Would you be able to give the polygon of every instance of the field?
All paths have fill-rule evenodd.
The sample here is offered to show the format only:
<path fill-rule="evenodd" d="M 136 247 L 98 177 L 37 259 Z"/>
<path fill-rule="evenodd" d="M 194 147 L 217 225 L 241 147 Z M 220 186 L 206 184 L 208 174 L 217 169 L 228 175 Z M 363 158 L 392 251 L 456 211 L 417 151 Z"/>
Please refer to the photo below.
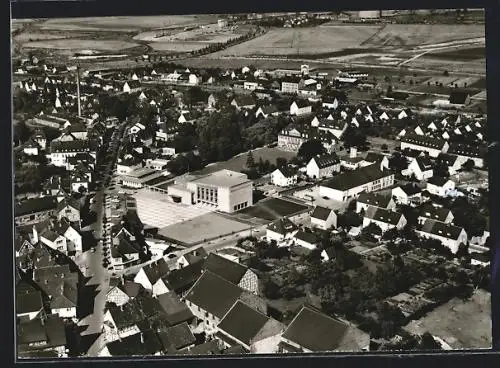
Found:
<path fill-rule="evenodd" d="M 237 221 L 231 220 L 224 216 L 212 212 L 160 229 L 159 234 L 166 237 L 183 243 L 187 245 L 194 244 L 207 240 L 212 239 L 249 229 L 251 228 L 251 226 Z"/>
<path fill-rule="evenodd" d="M 58 39 L 56 40 L 51 40 L 37 41 L 24 43 L 23 47 L 28 48 L 50 49 L 61 50 L 72 50 L 76 51 L 81 50 L 116 51 L 138 46 L 137 44 L 125 41 L 115 40 L 102 40 L 80 39 Z"/>
<path fill-rule="evenodd" d="M 239 212 L 240 213 L 249 216 L 263 219 L 267 220 L 272 221 L 276 220 L 285 216 L 290 216 L 299 212 L 303 211 L 307 209 L 307 207 L 293 202 L 277 198 L 270 198 L 257 203 L 252 207 L 250 207 Z"/>
<path fill-rule="evenodd" d="M 196 42 L 192 42 L 186 41 L 188 42 L 156 42 L 149 44 L 150 47 L 157 51 L 180 52 L 189 52 L 198 50 L 203 48 L 207 46 L 207 44 Z"/>
<path fill-rule="evenodd" d="M 226 169 L 234 171 L 240 171 L 245 168 L 247 158 L 247 154 L 243 153 L 238 156 L 236 156 L 229 160 L 224 162 L 220 162 L 212 164 L 195 173 L 197 174 L 208 174 L 222 169 Z M 276 148 L 262 147 L 264 148 L 259 148 L 252 151 L 255 161 L 258 162 L 261 157 L 263 161 L 268 160 L 273 164 L 275 164 L 278 157 L 283 157 L 288 160 L 296 156 L 296 154 L 292 152 L 286 151 Z"/>
<path fill-rule="evenodd" d="M 198 16 L 188 15 L 165 15 L 163 16 L 144 16 L 134 17 L 130 16 L 108 17 L 72 18 L 66 18 L 50 19 L 44 22 L 40 27 L 42 29 L 51 30 L 72 31 L 76 30 L 93 31 L 120 31 L 127 32 L 136 31 L 141 29 L 170 27 L 175 26 L 182 26 L 194 23 L 201 24 L 211 21 L 216 21 L 216 16 L 210 15 L 202 15 Z"/>
<path fill-rule="evenodd" d="M 58 39 L 62 39 L 71 37 L 75 38 L 76 37 L 81 37 L 81 33 L 75 33 L 55 34 L 40 32 L 21 32 L 20 34 L 14 37 L 14 40 L 18 42 L 25 43 L 23 42 L 44 41 Z"/>
<path fill-rule="evenodd" d="M 358 47 L 365 40 L 378 30 L 379 26 L 371 26 L 353 27 L 340 26 L 334 27 L 298 28 L 294 29 L 288 28 L 279 28 L 273 29 L 261 36 L 249 41 L 229 48 L 219 53 L 219 55 L 233 55 L 238 56 L 261 55 L 300 55 L 323 54 L 344 49 L 350 49 Z"/>
<path fill-rule="evenodd" d="M 413 321 L 403 328 L 409 332 L 421 334 L 427 331 L 443 340 L 454 349 L 490 348 L 492 343 L 491 332 L 491 308 L 490 304 L 491 300 L 490 293 L 483 290 L 477 290 L 471 299 L 465 302 L 456 298 L 432 311 L 418 321 Z"/>
<path fill-rule="evenodd" d="M 444 60 L 426 57 L 426 55 L 421 57 L 407 63 L 406 66 L 413 68 L 421 68 L 438 70 L 451 72 L 462 73 L 469 73 L 486 74 L 486 58 L 481 59 L 471 60 L 465 62 L 461 60 Z"/>
<path fill-rule="evenodd" d="M 363 46 L 384 46 L 401 47 L 416 46 L 436 44 L 465 39 L 485 37 L 485 29 L 484 25 L 473 25 L 419 24 L 387 24 L 378 32 L 373 34 L 371 38 L 362 43 Z"/>
<path fill-rule="evenodd" d="M 428 58 L 433 58 L 443 60 L 461 60 L 466 61 L 480 59 L 484 59 L 486 56 L 486 51 L 484 46 L 479 46 L 481 47 L 462 48 L 445 51 L 432 52 L 425 55 Z"/>

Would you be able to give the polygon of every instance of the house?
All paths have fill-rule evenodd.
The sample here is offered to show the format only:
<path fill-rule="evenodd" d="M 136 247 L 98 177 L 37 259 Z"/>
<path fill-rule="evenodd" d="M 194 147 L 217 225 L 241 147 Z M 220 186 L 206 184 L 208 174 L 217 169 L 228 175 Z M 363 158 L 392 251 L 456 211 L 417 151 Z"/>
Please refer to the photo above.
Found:
<path fill-rule="evenodd" d="M 70 256 L 77 254 L 81 254 L 83 251 L 83 240 L 82 236 L 79 231 L 80 229 L 79 223 L 74 223 L 73 226 L 67 218 L 63 217 L 56 223 L 55 223 L 53 228 L 55 232 L 62 235 L 66 239 L 67 251 Z"/>
<path fill-rule="evenodd" d="M 457 155 L 455 155 L 447 153 L 443 153 L 438 156 L 437 161 L 443 163 L 448 167 L 448 171 L 450 175 L 454 175 L 462 168 L 462 164 L 461 161 Z"/>
<path fill-rule="evenodd" d="M 174 292 L 169 292 L 157 296 L 160 305 L 164 313 L 163 320 L 167 322 L 169 326 L 175 326 L 184 323 L 192 324 L 194 316 L 190 309 L 188 308 L 186 304 L 182 302 L 178 295 Z"/>
<path fill-rule="evenodd" d="M 294 115 L 299 116 L 306 115 L 312 113 L 312 106 L 306 101 L 301 100 L 297 100 L 292 103 L 290 107 L 290 115 Z"/>
<path fill-rule="evenodd" d="M 455 183 L 451 180 L 441 177 L 433 176 L 435 177 L 430 178 L 427 182 L 426 190 L 431 194 L 442 197 L 446 197 L 451 191 L 455 190 Z"/>
<path fill-rule="evenodd" d="M 450 249 L 454 254 L 458 251 L 460 244 L 467 244 L 468 240 L 467 234 L 463 228 L 441 222 L 427 219 L 423 224 L 420 230 L 416 230 L 418 235 L 425 238 L 439 240 L 442 244 Z"/>
<path fill-rule="evenodd" d="M 250 110 L 254 108 L 256 104 L 254 100 L 251 96 L 247 95 L 238 95 L 231 100 L 231 105 L 236 107 L 237 110 L 246 109 Z"/>
<path fill-rule="evenodd" d="M 257 119 L 259 116 L 266 118 L 269 116 L 278 116 L 280 113 L 276 106 L 274 105 L 270 105 L 268 106 L 262 106 L 257 109 L 255 117 L 256 115 Z"/>
<path fill-rule="evenodd" d="M 488 267 L 490 265 L 491 261 L 491 256 L 490 252 L 479 253 L 475 252 L 471 254 L 471 265 L 474 266 Z"/>
<path fill-rule="evenodd" d="M 486 154 L 487 148 L 480 146 L 473 146 L 465 144 L 455 143 L 451 143 L 447 153 L 456 155 L 458 158 L 461 165 L 462 165 L 469 160 L 474 160 L 475 167 L 482 168 L 484 165 L 484 158 Z"/>
<path fill-rule="evenodd" d="M 138 122 L 132 126 L 129 130 L 130 134 L 133 135 L 138 134 L 140 132 L 145 130 L 146 129 L 145 125 L 142 124 Z"/>
<path fill-rule="evenodd" d="M 181 354 L 187 350 L 195 346 L 196 339 L 191 330 L 188 323 L 184 322 L 174 326 L 162 328 L 157 332 L 158 337 L 163 347 L 162 352 L 165 354 L 174 354 L 178 353 Z"/>
<path fill-rule="evenodd" d="M 401 138 L 401 150 L 405 150 L 407 148 L 419 151 L 423 151 L 428 153 L 432 157 L 438 157 L 442 153 L 447 153 L 449 146 L 448 142 L 442 139 L 437 139 L 426 135 L 408 134 Z"/>
<path fill-rule="evenodd" d="M 147 329 L 136 334 L 127 336 L 117 340 L 109 341 L 98 356 L 107 357 L 115 356 L 120 357 L 127 357 L 136 356 L 141 357 L 159 355 L 163 352 L 163 346 L 157 334 L 151 329 Z"/>
<path fill-rule="evenodd" d="M 133 93 L 141 90 L 141 83 L 137 80 L 132 80 L 130 81 L 126 81 L 123 86 L 122 91 L 125 93 Z"/>
<path fill-rule="evenodd" d="M 347 172 L 336 176 L 324 183 L 320 184 L 319 191 L 320 196 L 345 202 L 352 198 L 355 198 L 363 192 L 370 192 L 380 190 L 392 186 L 394 183 L 394 174 L 386 170 L 381 169 L 378 165 L 370 165 L 356 170 Z"/>
<path fill-rule="evenodd" d="M 207 102 L 208 108 L 212 108 L 211 109 L 215 108 L 217 103 L 217 99 L 215 95 L 214 94 L 210 94 L 207 100 Z"/>
<path fill-rule="evenodd" d="M 385 209 L 392 211 L 395 210 L 396 204 L 391 196 L 385 196 L 377 194 L 371 193 L 361 193 L 357 199 L 356 204 L 356 212 L 359 213 L 362 211 L 367 211 L 368 207 L 373 206 Z"/>
<path fill-rule="evenodd" d="M 330 109 L 337 109 L 339 105 L 339 101 L 335 98 L 331 99 L 332 98 L 324 98 L 322 101 L 322 107 L 324 107 Z"/>
<path fill-rule="evenodd" d="M 235 303 L 217 326 L 216 338 L 223 344 L 226 349 L 240 345 L 248 352 L 255 353 L 276 353 L 278 350 L 278 346 L 283 332 L 286 326 L 272 318 L 260 312 L 240 300 Z"/>
<path fill-rule="evenodd" d="M 204 262 L 203 268 L 205 271 L 209 271 L 229 281 L 243 289 L 254 294 L 258 294 L 258 277 L 253 271 L 246 267 L 214 253 L 210 253 Z"/>
<path fill-rule="evenodd" d="M 428 219 L 445 223 L 450 224 L 453 222 L 454 216 L 452 212 L 448 209 L 440 206 L 430 204 L 426 204 L 421 207 L 418 219 L 419 224 L 423 224 Z"/>
<path fill-rule="evenodd" d="M 88 192 L 89 188 L 90 181 L 88 177 L 85 175 L 81 173 L 77 172 L 73 172 L 70 176 L 71 191 L 74 193 L 83 193 Z"/>
<path fill-rule="evenodd" d="M 290 78 L 286 79 L 281 82 L 281 91 L 282 93 L 293 94 L 297 94 L 299 90 L 299 80 Z"/>
<path fill-rule="evenodd" d="M 169 290 L 155 290 L 156 283 L 164 276 L 169 272 L 169 267 L 166 262 L 164 258 L 161 258 L 141 268 L 134 278 L 134 282 L 143 286 L 147 290 L 153 293 L 153 296 L 158 295 L 164 292 L 166 292 Z"/>
<path fill-rule="evenodd" d="M 389 169 L 389 160 L 388 156 L 374 152 L 369 152 L 366 156 L 364 160 L 367 163 L 372 164 L 376 164 L 383 167 L 384 168 Z"/>
<path fill-rule="evenodd" d="M 194 123 L 196 119 L 194 117 L 191 113 L 187 112 L 182 112 L 178 119 L 178 123 L 180 124 L 187 123 Z"/>
<path fill-rule="evenodd" d="M 338 157 L 335 153 L 327 154 L 314 157 L 309 161 L 306 167 L 306 172 L 308 177 L 315 179 L 321 179 L 332 176 L 334 172 L 340 172 L 340 161 Z"/>
<path fill-rule="evenodd" d="M 331 120 L 327 118 L 328 119 L 323 119 L 319 120 L 318 129 L 318 130 L 323 131 L 327 131 L 334 135 L 337 139 L 341 139 L 348 126 L 347 122 L 343 120 Z"/>
<path fill-rule="evenodd" d="M 185 303 L 190 309 L 194 315 L 203 325 L 206 334 L 211 335 L 215 334 L 217 330 L 217 326 L 234 304 L 241 296 L 243 292 L 241 288 L 229 281 L 209 271 L 205 271 L 188 292 L 184 299 Z"/>
<path fill-rule="evenodd" d="M 36 129 L 32 136 L 33 141 L 36 142 L 39 146 L 41 150 L 45 150 L 46 148 L 47 139 L 45 133 L 40 129 Z"/>
<path fill-rule="evenodd" d="M 113 280 L 112 278 L 110 281 L 110 286 L 109 290 L 106 295 L 106 302 L 113 303 L 119 307 L 123 305 L 128 303 L 136 297 L 143 289 L 142 285 L 132 281 L 115 279 L 113 279 L 118 281 L 112 282 Z"/>
<path fill-rule="evenodd" d="M 307 232 L 302 230 L 298 230 L 293 237 L 293 241 L 294 245 L 299 246 L 311 250 L 315 250 L 320 242 L 320 239 L 314 234 L 311 232 Z"/>
<path fill-rule="evenodd" d="M 330 247 L 321 251 L 321 258 L 323 262 L 327 262 L 336 258 L 336 251 L 334 247 Z"/>
<path fill-rule="evenodd" d="M 257 89 L 259 85 L 257 82 L 245 81 L 243 85 L 243 88 L 247 90 L 253 91 Z"/>
<path fill-rule="evenodd" d="M 165 280 L 170 286 L 172 291 L 181 296 L 184 296 L 187 292 L 201 276 L 204 270 L 203 267 L 204 261 L 198 261 L 198 262 L 188 265 L 182 268 L 173 270 L 166 276 Z"/>
<path fill-rule="evenodd" d="M 41 148 L 39 144 L 32 139 L 31 138 L 26 142 L 24 143 L 23 148 L 23 153 L 28 156 L 38 156 L 41 151 Z"/>
<path fill-rule="evenodd" d="M 406 226 L 407 222 L 406 218 L 402 214 L 382 208 L 373 206 L 369 206 L 365 213 L 363 220 L 363 229 L 373 223 L 380 227 L 383 232 L 396 228 L 398 230 L 400 230 Z"/>
<path fill-rule="evenodd" d="M 47 218 L 56 213 L 58 201 L 56 196 L 44 196 L 46 197 L 32 198 L 20 202 L 16 202 L 14 207 L 15 221 L 16 225 L 26 225 L 42 221 Z"/>
<path fill-rule="evenodd" d="M 37 356 L 44 356 L 67 357 L 66 348 L 67 341 L 66 334 L 66 328 L 63 319 L 56 315 L 49 315 L 45 318 L 37 318 L 19 323 L 17 330 L 17 354 L 19 358 Z"/>
<path fill-rule="evenodd" d="M 312 212 L 311 217 L 311 226 L 319 228 L 323 230 L 327 230 L 331 228 L 337 228 L 337 214 L 331 209 L 324 207 L 320 206 L 316 206 Z"/>
<path fill-rule="evenodd" d="M 410 205 L 418 205 L 422 200 L 422 190 L 417 186 L 411 183 L 406 184 L 392 189 L 391 194 L 397 204 Z"/>
<path fill-rule="evenodd" d="M 431 160 L 427 157 L 418 157 L 413 159 L 406 169 L 402 171 L 402 174 L 406 176 L 415 176 L 416 180 L 423 181 L 433 177 L 433 164 Z"/>
<path fill-rule="evenodd" d="M 297 184 L 298 177 L 296 169 L 290 166 L 286 166 L 277 169 L 271 173 L 271 180 L 272 184 L 278 186 L 282 187 L 286 187 L 291 186 Z"/>
<path fill-rule="evenodd" d="M 113 243 L 111 247 L 111 264 L 115 270 L 122 270 L 140 263 L 139 254 L 139 250 L 128 240 L 122 236 L 123 237 L 114 238 Z"/>
<path fill-rule="evenodd" d="M 15 295 L 16 304 L 16 313 L 17 317 L 23 320 L 32 320 L 38 317 L 44 317 L 44 308 L 43 303 L 42 296 L 41 292 L 31 287 L 22 287 L 23 283 L 21 282 L 15 286 L 16 296 Z"/>
<path fill-rule="evenodd" d="M 266 239 L 269 243 L 274 240 L 278 245 L 281 245 L 287 241 L 291 240 L 298 230 L 298 227 L 287 218 L 283 218 L 278 220 L 277 220 L 271 224 L 266 228 Z"/>
<path fill-rule="evenodd" d="M 199 247 L 199 248 L 194 249 L 189 252 L 185 253 L 180 257 L 178 259 L 176 262 L 176 268 L 179 269 L 195 263 L 205 259 L 208 255 L 206 251 L 203 247 Z"/>
<path fill-rule="evenodd" d="M 293 125 L 291 124 L 280 131 L 278 135 L 278 147 L 287 150 L 297 152 L 300 148 L 303 143 L 309 140 L 310 134 L 310 129 L 306 127 L 299 125 Z"/>
<path fill-rule="evenodd" d="M 285 330 L 282 336 L 279 346 L 279 352 L 284 353 L 298 353 L 315 352 L 320 353 L 336 351 L 348 352 L 363 351 L 368 351 L 370 336 L 345 322 L 322 313 L 314 308 L 309 306 L 303 306 L 299 312 Z"/>
<path fill-rule="evenodd" d="M 450 94 L 449 99 L 449 103 L 453 105 L 458 105 L 462 106 L 469 105 L 471 100 L 470 94 L 468 92 L 462 91 L 452 91 Z"/>

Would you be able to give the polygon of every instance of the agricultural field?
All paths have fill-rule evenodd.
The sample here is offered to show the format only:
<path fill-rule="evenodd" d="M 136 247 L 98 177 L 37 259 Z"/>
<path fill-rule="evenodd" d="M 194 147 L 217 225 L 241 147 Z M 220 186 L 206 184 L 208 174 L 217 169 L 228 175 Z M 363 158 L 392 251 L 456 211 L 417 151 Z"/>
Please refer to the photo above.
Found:
<path fill-rule="evenodd" d="M 478 46 L 480 47 L 462 48 L 455 49 L 444 51 L 431 52 L 425 55 L 428 58 L 433 58 L 443 60 L 461 60 L 466 61 L 480 59 L 484 59 L 486 56 L 486 51 L 484 46 Z"/>
<path fill-rule="evenodd" d="M 14 40 L 21 43 L 40 41 L 44 41 L 58 39 L 82 37 L 82 33 L 64 33 L 56 34 L 41 32 L 21 32 L 20 34 L 13 37 Z"/>
<path fill-rule="evenodd" d="M 63 39 L 51 40 L 37 41 L 24 43 L 23 47 L 28 48 L 48 49 L 63 50 L 72 50 L 76 52 L 83 50 L 112 51 L 118 51 L 138 46 L 137 44 L 130 42 L 118 40 L 103 40 L 81 39 L 74 38 L 76 39 Z"/>
<path fill-rule="evenodd" d="M 363 46 L 384 46 L 401 47 L 416 46 L 436 44 L 459 40 L 475 38 L 485 37 L 485 29 L 484 25 L 460 25 L 438 24 L 387 24 L 369 38 L 362 43 Z"/>
<path fill-rule="evenodd" d="M 424 56 L 413 60 L 409 62 L 405 65 L 411 68 L 419 68 L 433 70 L 438 70 L 451 72 L 458 73 L 473 73 L 485 75 L 486 73 L 486 59 L 478 60 L 471 60 L 466 62 L 458 60 L 443 60 L 431 58 L 427 58 L 425 54 Z"/>
<path fill-rule="evenodd" d="M 302 55 L 325 54 L 331 52 L 355 48 L 377 31 L 380 26 L 365 26 L 355 27 L 339 26 L 335 27 L 298 28 L 279 28 L 273 29 L 261 36 L 249 41 L 229 48 L 217 54 L 222 56 L 227 55 L 243 56 L 258 55 Z"/>
<path fill-rule="evenodd" d="M 195 42 L 191 42 L 187 41 L 188 42 L 164 42 L 152 43 L 149 45 L 153 50 L 157 51 L 177 53 L 194 51 L 202 49 L 208 45 L 200 43 Z"/>

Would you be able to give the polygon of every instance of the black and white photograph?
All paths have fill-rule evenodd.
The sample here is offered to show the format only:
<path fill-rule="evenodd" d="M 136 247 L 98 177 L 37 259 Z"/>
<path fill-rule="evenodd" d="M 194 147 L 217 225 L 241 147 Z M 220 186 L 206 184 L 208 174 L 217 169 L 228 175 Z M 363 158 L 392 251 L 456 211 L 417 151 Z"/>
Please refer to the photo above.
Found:
<path fill-rule="evenodd" d="M 485 28 L 485 9 L 454 9 L 388 10 L 43 18 L 13 18 L 11 24 L 13 167 L 14 177 L 15 347 L 17 360 L 91 358 L 319 353 L 428 352 L 492 348 L 490 218 Z"/>

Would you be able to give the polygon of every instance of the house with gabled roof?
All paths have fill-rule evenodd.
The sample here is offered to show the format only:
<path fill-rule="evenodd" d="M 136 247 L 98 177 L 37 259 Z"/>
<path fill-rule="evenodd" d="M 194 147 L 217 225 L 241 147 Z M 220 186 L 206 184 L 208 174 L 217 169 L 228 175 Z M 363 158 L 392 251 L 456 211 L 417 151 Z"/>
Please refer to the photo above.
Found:
<path fill-rule="evenodd" d="M 279 346 L 279 353 L 295 353 L 318 352 L 316 353 L 339 351 L 345 352 L 368 351 L 370 338 L 368 334 L 361 331 L 348 323 L 336 318 L 330 317 L 310 306 L 303 306 L 302 308 L 284 331 Z"/>
<path fill-rule="evenodd" d="M 231 102 L 232 107 L 233 105 L 238 110 L 245 109 L 249 110 L 254 108 L 256 104 L 256 103 L 252 96 L 248 95 L 236 95 Z"/>
<path fill-rule="evenodd" d="M 465 91 L 452 91 L 450 94 L 449 99 L 449 103 L 453 105 L 464 106 L 470 104 L 470 100 L 471 98 L 469 93 Z"/>
<path fill-rule="evenodd" d="M 383 208 L 373 206 L 369 206 L 365 212 L 363 220 L 363 229 L 373 223 L 380 227 L 383 232 L 396 228 L 398 230 L 402 229 L 407 225 L 407 221 L 403 214 L 393 211 L 388 210 Z"/>
<path fill-rule="evenodd" d="M 269 243 L 274 240 L 279 245 L 285 244 L 288 241 L 293 238 L 293 237 L 298 230 L 297 226 L 286 217 L 281 219 L 277 220 L 271 224 L 266 228 L 266 239 Z"/>
<path fill-rule="evenodd" d="M 422 190 L 416 185 L 412 183 L 407 183 L 409 184 L 402 185 L 392 189 L 391 194 L 396 203 L 406 205 L 410 205 L 414 206 L 419 204 L 422 200 Z"/>
<path fill-rule="evenodd" d="M 335 172 L 340 172 L 340 161 L 336 153 L 327 154 L 321 155 L 311 158 L 306 167 L 306 173 L 308 177 L 315 179 L 322 179 L 327 177 L 331 177 Z"/>
<path fill-rule="evenodd" d="M 176 293 L 171 291 L 157 296 L 158 302 L 161 307 L 164 314 L 162 320 L 167 322 L 168 326 L 175 326 L 184 323 L 191 325 L 194 319 L 194 315 L 193 314 L 186 304 L 182 302 L 180 298 Z"/>
<path fill-rule="evenodd" d="M 182 268 L 200 261 L 204 259 L 208 256 L 208 252 L 206 251 L 204 247 L 198 247 L 186 253 L 185 253 L 177 259 L 176 264 L 176 268 Z"/>
<path fill-rule="evenodd" d="M 454 175 L 462 168 L 462 164 L 461 161 L 457 155 L 455 155 L 447 153 L 442 153 L 437 157 L 437 161 L 443 163 L 448 167 L 448 171 L 450 175 Z"/>
<path fill-rule="evenodd" d="M 332 209 L 320 206 L 316 206 L 311 214 L 311 226 L 319 228 L 323 230 L 327 230 L 331 228 L 337 228 L 337 215 Z"/>
<path fill-rule="evenodd" d="M 281 337 L 281 335 L 287 326 L 266 315 L 256 310 L 238 299 L 222 319 L 217 328 L 216 338 L 223 344 L 226 349 L 236 346 L 242 346 L 246 352 L 257 353 L 277 353 L 278 347 Z"/>
<path fill-rule="evenodd" d="M 460 244 L 468 244 L 468 239 L 467 234 L 463 228 L 459 227 L 453 225 L 438 221 L 427 219 L 423 224 L 420 229 L 416 230 L 416 233 L 420 236 L 429 239 L 433 239 L 441 241 L 442 244 L 450 249 L 452 253 L 456 253 L 458 251 Z"/>
<path fill-rule="evenodd" d="M 266 118 L 270 116 L 278 116 L 280 113 L 278 109 L 275 105 L 269 105 L 267 106 L 262 106 L 258 108 L 255 114 L 256 118 L 258 118 L 260 116 Z"/>
<path fill-rule="evenodd" d="M 389 169 L 389 159 L 386 155 L 375 152 L 368 152 L 364 160 L 367 163 L 372 164 L 376 164 L 387 169 Z"/>
<path fill-rule="evenodd" d="M 473 160 L 476 167 L 481 168 L 484 166 L 484 158 L 486 155 L 487 149 L 483 146 L 473 146 L 466 144 L 455 143 L 451 143 L 447 153 L 456 155 L 459 159 L 460 164 L 462 165 L 469 160 Z"/>
<path fill-rule="evenodd" d="M 184 296 L 187 292 L 201 276 L 204 270 L 202 265 L 204 264 L 203 260 L 199 260 L 199 261 L 188 265 L 182 268 L 172 270 L 164 279 L 165 283 L 169 285 L 172 291 L 176 292 L 179 296 Z"/>
<path fill-rule="evenodd" d="M 34 288 L 24 287 L 16 285 L 15 289 L 16 293 L 15 299 L 16 301 L 16 313 L 17 317 L 23 320 L 32 320 L 40 316 L 44 318 L 44 307 L 42 297 L 42 293 Z"/>
<path fill-rule="evenodd" d="M 168 290 L 154 290 L 154 287 L 157 282 L 170 271 L 169 267 L 166 262 L 164 258 L 160 258 L 160 259 L 148 264 L 141 268 L 134 278 L 134 282 L 135 282 L 143 286 L 147 290 L 153 293 L 153 296 L 158 295 L 164 292 L 168 292 Z"/>
<path fill-rule="evenodd" d="M 402 170 L 402 174 L 406 176 L 415 176 L 416 179 L 420 181 L 426 180 L 432 177 L 434 172 L 433 169 L 434 166 L 431 160 L 427 157 L 417 157 L 410 162 L 407 169 Z"/>
<path fill-rule="evenodd" d="M 276 186 L 285 187 L 291 186 L 296 184 L 298 179 L 297 169 L 291 166 L 283 166 L 285 167 L 278 168 L 271 173 L 271 183 Z"/>
<path fill-rule="evenodd" d="M 129 240 L 124 237 L 113 238 L 113 244 L 111 247 L 111 264 L 115 270 L 122 270 L 129 267 L 139 264 L 140 261 L 139 256 L 139 249 L 131 243 L 131 240 Z"/>
<path fill-rule="evenodd" d="M 67 341 L 65 324 L 62 318 L 56 315 L 49 315 L 45 318 L 37 318 L 19 323 L 17 330 L 17 354 L 19 358 L 48 355 L 54 357 L 67 357 L 66 348 Z"/>
<path fill-rule="evenodd" d="M 307 101 L 299 100 L 295 100 L 290 106 L 290 115 L 300 116 L 305 115 L 312 113 L 312 105 Z"/>
<path fill-rule="evenodd" d="M 449 146 L 448 142 L 442 139 L 438 139 L 434 138 L 424 135 L 411 134 L 407 134 L 401 138 L 401 150 L 408 148 L 419 151 L 423 151 L 428 153 L 432 157 L 437 157 L 441 153 L 447 153 Z"/>
<path fill-rule="evenodd" d="M 293 244 L 296 246 L 300 246 L 304 248 L 309 250 L 313 250 L 317 248 L 320 242 L 320 239 L 314 233 L 303 230 L 298 230 L 296 234 L 293 237 Z"/>
<path fill-rule="evenodd" d="M 431 194 L 442 197 L 446 197 L 451 191 L 455 190 L 455 182 L 449 179 L 441 177 L 434 176 L 427 181 L 426 190 Z"/>
<path fill-rule="evenodd" d="M 336 120 L 324 119 L 320 119 L 319 122 L 318 126 L 318 130 L 323 131 L 327 131 L 334 135 L 337 139 L 341 139 L 348 126 L 347 122 L 344 120 Z"/>
<path fill-rule="evenodd" d="M 362 211 L 367 211 L 368 207 L 372 206 L 381 208 L 386 209 L 392 211 L 396 209 L 396 204 L 392 197 L 373 193 L 361 193 L 356 201 L 356 212 L 359 213 Z"/>
<path fill-rule="evenodd" d="M 127 81 L 123 84 L 122 91 L 125 93 L 134 93 L 139 91 L 142 89 L 140 81 L 136 80 L 129 80 L 131 81 Z"/>
<path fill-rule="evenodd" d="M 132 281 L 127 280 L 113 279 L 113 277 L 110 281 L 110 286 L 108 291 L 106 295 L 106 302 L 115 304 L 119 307 L 123 305 L 128 303 L 136 297 L 141 293 L 143 289 L 142 285 Z"/>
<path fill-rule="evenodd" d="M 453 222 L 454 216 L 452 212 L 448 209 L 441 206 L 430 204 L 424 204 L 420 209 L 418 220 L 419 223 L 422 224 L 428 219 L 442 222 L 447 224 L 451 224 Z"/>
<path fill-rule="evenodd" d="M 56 213 L 58 202 L 57 197 L 53 196 L 43 196 L 45 197 L 31 198 L 20 202 L 16 202 L 14 208 L 15 225 L 26 225 L 41 221 Z"/>

